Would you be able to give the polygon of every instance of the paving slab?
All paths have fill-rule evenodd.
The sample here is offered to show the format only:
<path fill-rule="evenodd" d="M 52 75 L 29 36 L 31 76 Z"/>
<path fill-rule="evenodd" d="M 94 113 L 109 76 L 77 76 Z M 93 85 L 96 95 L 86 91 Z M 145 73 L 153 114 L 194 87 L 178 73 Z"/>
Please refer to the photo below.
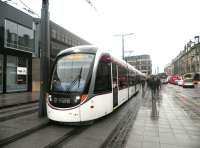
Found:
<path fill-rule="evenodd" d="M 158 118 L 151 118 L 151 95 L 148 91 L 145 96 L 142 100 L 142 104 L 136 118 L 132 128 L 130 132 L 126 146 L 126 148 L 186 148 L 200 148 L 200 115 L 196 113 L 200 112 L 200 105 L 197 109 L 198 100 L 192 102 L 188 99 L 192 94 L 196 96 L 200 94 L 200 90 L 189 89 L 185 90 L 177 86 L 172 85 L 168 84 L 161 89 L 160 95 L 160 99 L 158 105 L 159 114 Z M 184 94 L 185 99 L 174 97 L 175 93 L 180 93 Z M 195 118 L 191 118 L 191 114 L 195 114 Z"/>

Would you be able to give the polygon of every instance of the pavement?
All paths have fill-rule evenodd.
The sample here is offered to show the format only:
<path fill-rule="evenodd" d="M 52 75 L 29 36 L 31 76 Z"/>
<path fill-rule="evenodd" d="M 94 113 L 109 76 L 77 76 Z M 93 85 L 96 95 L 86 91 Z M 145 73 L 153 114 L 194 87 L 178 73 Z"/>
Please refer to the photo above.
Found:
<path fill-rule="evenodd" d="M 141 106 L 129 135 L 128 142 L 127 140 L 126 148 L 200 148 L 200 106 L 198 106 L 198 111 L 193 109 L 196 104 L 190 104 L 190 106 L 187 106 L 189 102 L 182 98 L 177 98 L 176 93 L 172 89 L 182 89 L 177 86 L 173 86 L 169 84 L 162 88 L 159 99 L 158 104 L 159 115 L 156 119 L 151 117 L 151 98 L 150 91 L 148 91 L 144 98 L 143 97 Z M 192 111 L 197 116 L 191 116 Z M 187 90 L 183 90 L 183 92 L 191 90 L 189 89 Z M 192 99 L 190 97 L 186 97 L 189 99 Z"/>
<path fill-rule="evenodd" d="M 38 101 L 39 97 L 39 92 L 21 92 L 17 93 L 12 93 L 4 94 L 0 94 L 0 109 L 3 108 L 10 107 L 22 104 L 26 104 L 31 102 L 35 102 Z"/>

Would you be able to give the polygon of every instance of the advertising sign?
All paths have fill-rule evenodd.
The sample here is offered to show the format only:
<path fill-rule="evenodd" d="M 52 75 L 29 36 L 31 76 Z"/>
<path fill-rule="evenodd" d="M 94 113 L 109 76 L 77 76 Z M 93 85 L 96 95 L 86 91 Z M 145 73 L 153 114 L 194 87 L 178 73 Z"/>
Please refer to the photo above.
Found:
<path fill-rule="evenodd" d="M 17 75 L 27 75 L 27 68 L 25 67 L 17 67 Z"/>

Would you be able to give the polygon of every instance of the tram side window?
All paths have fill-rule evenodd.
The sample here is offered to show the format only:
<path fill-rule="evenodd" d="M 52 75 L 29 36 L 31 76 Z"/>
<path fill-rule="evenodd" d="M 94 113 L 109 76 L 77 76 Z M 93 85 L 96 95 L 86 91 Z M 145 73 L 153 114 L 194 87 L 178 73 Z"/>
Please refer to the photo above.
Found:
<path fill-rule="evenodd" d="M 111 82 L 111 64 L 103 61 L 99 61 L 101 62 L 99 63 L 96 75 L 95 85 L 94 92 L 95 94 L 99 93 L 103 93 L 110 92 L 112 91 Z"/>
<path fill-rule="evenodd" d="M 119 66 L 118 69 L 118 82 L 119 88 L 120 90 L 128 87 L 127 74 L 127 70 L 123 67 Z"/>
<path fill-rule="evenodd" d="M 130 71 L 129 72 L 129 81 L 128 79 L 129 83 L 129 86 L 133 86 L 134 84 L 134 72 Z"/>

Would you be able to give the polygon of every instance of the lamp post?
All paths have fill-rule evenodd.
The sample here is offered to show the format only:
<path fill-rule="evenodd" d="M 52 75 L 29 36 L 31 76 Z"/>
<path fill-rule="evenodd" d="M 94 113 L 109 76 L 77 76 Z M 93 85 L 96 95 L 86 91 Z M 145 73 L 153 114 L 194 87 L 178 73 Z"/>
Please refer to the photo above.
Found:
<path fill-rule="evenodd" d="M 49 63 L 50 55 L 49 44 L 50 40 L 49 31 L 49 0 L 42 0 L 41 20 L 40 35 L 40 42 L 41 40 L 40 47 L 40 54 L 41 52 L 40 59 L 40 93 L 39 110 L 39 116 L 42 117 L 46 116 L 47 112 L 46 111 L 46 99 L 48 90 L 49 72 Z"/>
<path fill-rule="evenodd" d="M 117 34 L 113 36 L 120 36 L 122 39 L 122 58 L 124 61 L 124 37 L 129 36 L 135 34 L 133 33 L 129 33 L 125 34 Z"/>

